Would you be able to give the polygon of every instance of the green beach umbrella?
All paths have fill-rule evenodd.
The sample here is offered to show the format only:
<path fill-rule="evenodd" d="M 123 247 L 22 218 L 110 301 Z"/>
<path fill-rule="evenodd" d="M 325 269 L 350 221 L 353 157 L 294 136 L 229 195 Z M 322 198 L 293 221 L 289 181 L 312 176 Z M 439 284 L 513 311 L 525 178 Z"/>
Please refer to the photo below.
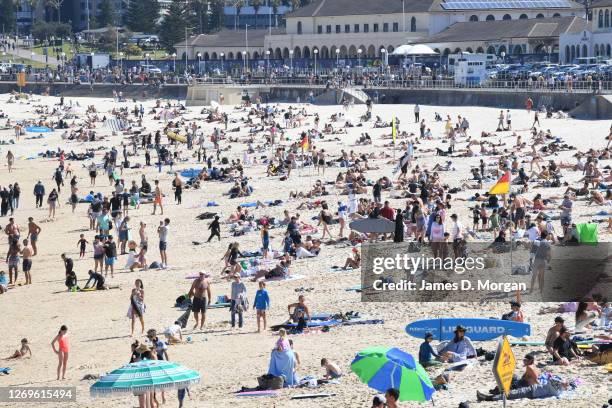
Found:
<path fill-rule="evenodd" d="M 185 368 L 176 363 L 162 360 L 145 360 L 128 364 L 103 376 L 95 383 L 90 388 L 90 394 L 95 397 L 100 396 L 108 396 L 119 393 L 132 393 L 137 395 L 156 390 L 177 389 L 187 388 L 189 385 L 200 382 L 200 374 L 196 371 Z"/>
<path fill-rule="evenodd" d="M 400 401 L 430 401 L 435 390 L 429 377 L 421 365 L 415 360 L 413 356 L 397 348 L 379 347 L 372 347 L 363 350 L 357 354 L 351 364 L 351 370 L 365 383 L 370 387 L 380 392 L 384 392 L 390 388 L 399 389 Z"/>

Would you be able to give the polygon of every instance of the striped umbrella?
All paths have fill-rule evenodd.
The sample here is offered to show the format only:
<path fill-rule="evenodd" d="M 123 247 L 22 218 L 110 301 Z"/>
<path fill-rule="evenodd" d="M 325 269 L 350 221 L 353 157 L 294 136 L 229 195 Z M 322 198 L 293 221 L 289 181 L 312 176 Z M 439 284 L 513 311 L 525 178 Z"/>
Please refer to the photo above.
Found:
<path fill-rule="evenodd" d="M 176 363 L 162 360 L 144 360 L 134 363 L 128 364 L 103 376 L 94 384 L 90 388 L 90 394 L 95 397 L 98 396 L 106 396 L 118 393 L 132 393 L 136 395 L 155 390 L 176 389 L 181 389 L 200 381 L 200 374 L 196 371 L 185 368 Z"/>
<path fill-rule="evenodd" d="M 399 389 L 400 401 L 430 401 L 435 390 L 429 377 L 423 367 L 415 361 L 413 356 L 397 348 L 379 347 L 372 347 L 359 352 L 351 363 L 351 369 L 360 379 L 370 387 L 380 392 L 384 392 L 390 388 Z"/>

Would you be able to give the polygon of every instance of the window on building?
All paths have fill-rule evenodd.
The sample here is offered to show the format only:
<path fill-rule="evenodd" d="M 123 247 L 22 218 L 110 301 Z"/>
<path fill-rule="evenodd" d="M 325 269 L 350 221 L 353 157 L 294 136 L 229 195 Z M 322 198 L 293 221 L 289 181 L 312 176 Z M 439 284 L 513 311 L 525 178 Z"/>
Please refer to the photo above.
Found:
<path fill-rule="evenodd" d="M 598 26 L 599 28 L 603 28 L 603 12 L 601 9 L 598 14 Z"/>
<path fill-rule="evenodd" d="M 345 24 L 344 28 L 344 32 L 346 33 L 350 33 L 350 26 L 349 24 Z"/>
<path fill-rule="evenodd" d="M 393 29 L 392 27 L 393 32 L 399 32 L 399 24 L 398 22 L 394 22 L 393 25 Z"/>
<path fill-rule="evenodd" d="M 389 31 L 389 27 L 388 23 L 383 23 L 383 32 L 387 32 Z"/>
<path fill-rule="evenodd" d="M 339 34 L 340 32 L 341 34 L 341 27 L 340 25 L 336 25 L 335 28 L 335 32 Z"/>
<path fill-rule="evenodd" d="M 373 32 L 378 32 L 379 30 L 379 25 L 378 23 L 374 23 L 373 26 Z"/>
<path fill-rule="evenodd" d="M 537 19 L 541 19 L 545 17 L 544 16 L 542 13 L 538 13 L 536 16 Z"/>
<path fill-rule="evenodd" d="M 479 19 L 477 15 L 472 15 L 469 20 L 471 22 L 475 22 L 479 21 Z"/>
<path fill-rule="evenodd" d="M 493 21 L 495 20 L 495 16 L 491 15 L 487 15 L 486 20 L 487 21 Z"/>
<path fill-rule="evenodd" d="M 521 14 L 519 17 L 519 19 L 528 19 L 528 16 L 525 14 Z"/>
<path fill-rule="evenodd" d="M 323 29 L 322 25 L 318 25 L 317 28 L 317 32 L 318 34 L 322 34 L 323 30 Z"/>
<path fill-rule="evenodd" d="M 559 13 L 554 13 L 553 16 L 553 18 L 557 18 L 561 17 L 561 14 Z"/>
<path fill-rule="evenodd" d="M 610 15 L 609 10 L 606 10 L 605 13 L 605 27 L 609 27 L 610 25 Z"/>
<path fill-rule="evenodd" d="M 332 29 L 331 25 L 326 25 L 326 32 L 327 34 L 331 34 L 332 30 Z"/>
<path fill-rule="evenodd" d="M 354 24 L 354 33 L 359 33 L 360 29 L 360 28 L 359 24 Z"/>
<path fill-rule="evenodd" d="M 410 31 L 412 32 L 416 32 L 416 18 L 414 17 L 412 17 L 410 23 Z"/>
<path fill-rule="evenodd" d="M 512 18 L 510 14 L 506 14 L 503 16 L 503 20 L 511 20 Z"/>
<path fill-rule="evenodd" d="M 363 28 L 363 32 L 366 33 L 370 32 L 369 31 L 369 24 L 365 23 L 367 24 L 364 24 Z"/>
<path fill-rule="evenodd" d="M 297 26 L 297 32 L 298 34 L 302 34 L 302 22 L 300 21 L 298 21 Z"/>

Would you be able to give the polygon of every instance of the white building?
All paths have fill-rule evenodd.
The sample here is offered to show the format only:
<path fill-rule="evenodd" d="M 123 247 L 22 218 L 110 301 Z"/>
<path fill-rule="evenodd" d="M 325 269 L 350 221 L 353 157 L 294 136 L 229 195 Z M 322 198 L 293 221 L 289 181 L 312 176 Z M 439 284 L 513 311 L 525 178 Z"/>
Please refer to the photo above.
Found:
<path fill-rule="evenodd" d="M 612 55 L 612 0 L 594 0 L 591 7 L 592 15 L 591 21 L 584 20 L 583 26 L 573 32 L 565 34 L 560 37 L 560 60 L 569 63 L 574 62 L 577 58 L 592 57 L 597 57 L 601 59 L 609 59 Z"/>
<path fill-rule="evenodd" d="M 273 58 L 313 58 L 315 48 L 319 58 L 354 58 L 359 57 L 381 58 L 383 50 L 392 52 L 397 46 L 408 43 L 427 42 L 430 37 L 440 34 L 457 23 L 469 23 L 516 20 L 543 19 L 580 16 L 584 14 L 583 6 L 571 0 L 380 0 L 318 0 L 285 16 L 286 28 L 270 35 L 264 35 L 262 47 L 249 52 L 253 58 L 256 51 L 260 56 L 269 54 Z M 226 47 L 225 34 L 216 34 L 219 43 L 202 38 L 189 40 L 187 47 L 182 43 L 177 45 L 178 53 L 186 52 L 191 59 L 199 52 L 203 55 L 223 52 L 227 56 L 230 52 L 235 56 L 237 50 L 227 48 L 222 52 L 220 48 Z M 439 44 L 440 50 L 457 48 L 450 44 Z M 482 45 L 482 41 L 464 45 L 475 49 Z"/>

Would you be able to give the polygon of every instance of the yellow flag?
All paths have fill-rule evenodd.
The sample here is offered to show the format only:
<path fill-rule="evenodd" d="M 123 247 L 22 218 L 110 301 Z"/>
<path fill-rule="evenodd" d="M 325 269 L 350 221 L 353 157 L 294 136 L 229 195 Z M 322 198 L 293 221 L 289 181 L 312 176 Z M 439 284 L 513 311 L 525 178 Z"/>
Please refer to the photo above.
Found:
<path fill-rule="evenodd" d="M 392 119 L 392 136 L 393 142 L 395 145 L 396 141 L 397 134 L 396 123 L 396 119 L 394 116 Z"/>

